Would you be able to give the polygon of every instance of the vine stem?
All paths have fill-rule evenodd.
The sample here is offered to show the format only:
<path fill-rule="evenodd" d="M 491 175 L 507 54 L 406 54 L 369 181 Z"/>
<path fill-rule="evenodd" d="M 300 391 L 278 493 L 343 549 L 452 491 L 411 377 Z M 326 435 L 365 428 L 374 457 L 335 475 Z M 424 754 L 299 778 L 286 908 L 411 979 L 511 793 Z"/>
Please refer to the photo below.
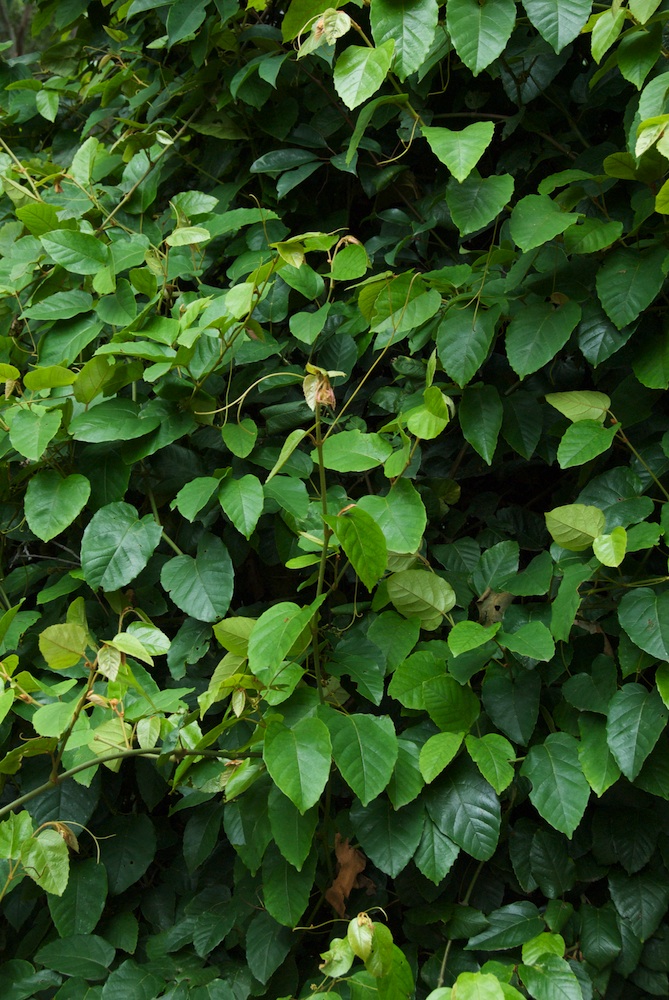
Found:
<path fill-rule="evenodd" d="M 443 958 L 441 964 L 437 984 L 437 989 L 443 986 L 448 959 L 452 945 L 452 939 L 449 938 L 446 945 Z M 477 880 L 483 868 L 484 862 L 480 861 L 471 879 L 466 893 L 460 904 L 464 906 L 468 905 L 472 893 Z"/>
<path fill-rule="evenodd" d="M 164 750 L 156 749 L 133 748 L 117 752 L 106 754 L 80 764 L 60 774 L 53 777 L 0 809 L 0 820 L 15 810 L 42 794 L 52 790 L 64 781 L 89 768 L 113 761 L 140 756 L 159 758 L 166 755 Z M 199 750 L 177 749 L 166 753 L 169 758 L 179 760 L 188 756 L 211 757 L 225 757 L 237 759 L 256 758 L 262 757 L 261 752 L 249 751 L 209 750 L 205 749 Z"/>
<path fill-rule="evenodd" d="M 319 484 L 322 512 L 324 518 L 328 515 L 327 492 L 327 487 L 323 457 L 323 440 L 321 430 L 320 403 L 315 401 L 315 439 L 319 470 Z M 319 646 L 318 627 L 316 621 L 317 611 L 311 619 L 312 649 L 314 668 L 320 701 L 324 703 L 323 685 Z M 316 600 L 320 597 L 323 592 L 328 553 L 329 541 L 332 535 L 332 531 L 324 519 L 323 547 L 321 553 L 316 592 Z"/>

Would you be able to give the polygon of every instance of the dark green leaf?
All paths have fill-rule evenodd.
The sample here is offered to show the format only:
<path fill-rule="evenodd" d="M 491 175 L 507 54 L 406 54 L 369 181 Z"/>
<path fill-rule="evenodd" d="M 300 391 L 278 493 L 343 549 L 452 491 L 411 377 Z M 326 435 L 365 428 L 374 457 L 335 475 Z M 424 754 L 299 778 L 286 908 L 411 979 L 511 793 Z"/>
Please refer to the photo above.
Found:
<path fill-rule="evenodd" d="M 356 801 L 350 812 L 351 822 L 364 851 L 378 868 L 394 879 L 406 866 L 418 847 L 423 832 L 424 814 L 422 803 L 414 802 L 396 811 L 385 798 L 378 798 L 365 807 Z"/>
<path fill-rule="evenodd" d="M 206 535 L 199 540 L 196 558 L 185 555 L 177 556 L 165 564 L 161 572 L 161 583 L 177 606 L 187 614 L 200 621 L 210 622 L 224 617 L 229 607 L 233 589 L 234 573 L 228 551 L 218 537 Z"/>
<path fill-rule="evenodd" d="M 106 591 L 114 591 L 127 584 L 136 577 L 146 565 L 161 539 L 162 530 L 150 513 L 140 519 L 134 507 L 125 503 L 112 503 L 101 509 L 94 515 L 84 533 L 81 545 L 81 562 L 86 582 L 94 589 L 100 587 Z"/>
<path fill-rule="evenodd" d="M 442 832 L 476 860 L 487 860 L 493 855 L 498 841 L 501 818 L 500 804 L 496 794 L 471 761 L 463 757 L 427 791 L 426 805 L 429 815 Z"/>

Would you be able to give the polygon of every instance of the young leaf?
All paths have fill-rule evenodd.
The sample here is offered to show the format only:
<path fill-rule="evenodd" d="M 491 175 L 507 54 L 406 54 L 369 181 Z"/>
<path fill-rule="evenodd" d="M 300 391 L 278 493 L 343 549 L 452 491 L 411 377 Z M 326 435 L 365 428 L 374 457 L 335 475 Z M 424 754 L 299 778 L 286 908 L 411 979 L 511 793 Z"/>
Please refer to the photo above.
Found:
<path fill-rule="evenodd" d="M 581 504 L 572 504 L 556 508 L 546 513 L 545 517 L 548 530 L 552 537 L 561 547 L 570 551 L 579 552 L 588 548 L 596 537 L 603 533 L 605 525 L 605 516 L 599 508 Z"/>
<path fill-rule="evenodd" d="M 494 134 L 494 125 L 490 122 L 476 122 L 459 131 L 453 131 L 446 128 L 422 126 L 422 132 L 436 157 L 445 164 L 456 179 L 461 182 L 468 177 L 491 142 Z M 455 0 L 455 4 L 464 2 L 462 0 Z M 496 4 L 500 0 L 493 0 Z M 464 0 L 468 4 L 470 0 Z"/>
<path fill-rule="evenodd" d="M 353 506 L 338 516 L 325 516 L 324 520 L 334 532 L 353 568 L 365 587 L 371 591 L 385 572 L 388 560 L 386 541 L 382 530 L 371 516 L 363 509 L 357 506 Z"/>
<path fill-rule="evenodd" d="M 334 73 L 334 84 L 340 98 L 349 109 L 354 109 L 376 93 L 385 80 L 393 57 L 394 42 L 391 38 L 372 48 L 361 46 L 349 45 L 337 60 Z"/>
<path fill-rule="evenodd" d="M 515 24 L 516 8 L 513 0 L 490 0 L 482 5 L 475 0 L 449 0 L 447 8 L 447 27 L 456 51 L 465 64 L 476 76 L 500 55 L 507 42 Z"/>
<path fill-rule="evenodd" d="M 276 718 L 271 718 L 266 729 L 263 752 L 264 761 L 274 782 L 303 815 L 318 801 L 329 777 L 331 758 L 331 743 L 327 726 L 318 718 L 304 718 L 289 729 Z"/>
<path fill-rule="evenodd" d="M 586 463 L 609 449 L 618 429 L 615 425 L 607 428 L 603 427 L 599 420 L 583 419 L 576 421 L 569 426 L 561 439 L 557 454 L 558 462 L 562 469 L 578 466 Z"/>

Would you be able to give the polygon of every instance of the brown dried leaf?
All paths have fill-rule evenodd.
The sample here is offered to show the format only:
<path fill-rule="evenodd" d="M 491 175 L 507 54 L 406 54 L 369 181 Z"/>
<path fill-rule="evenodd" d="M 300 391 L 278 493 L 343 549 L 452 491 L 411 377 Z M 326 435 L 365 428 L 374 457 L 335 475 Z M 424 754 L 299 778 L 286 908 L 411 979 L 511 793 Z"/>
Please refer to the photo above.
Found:
<path fill-rule="evenodd" d="M 366 867 L 366 859 L 360 851 L 350 846 L 349 840 L 341 837 L 339 833 L 335 833 L 335 852 L 338 864 L 338 872 L 332 884 L 326 892 L 326 899 L 340 917 L 344 917 L 346 909 L 345 903 L 353 888 L 358 887 L 359 877 Z"/>

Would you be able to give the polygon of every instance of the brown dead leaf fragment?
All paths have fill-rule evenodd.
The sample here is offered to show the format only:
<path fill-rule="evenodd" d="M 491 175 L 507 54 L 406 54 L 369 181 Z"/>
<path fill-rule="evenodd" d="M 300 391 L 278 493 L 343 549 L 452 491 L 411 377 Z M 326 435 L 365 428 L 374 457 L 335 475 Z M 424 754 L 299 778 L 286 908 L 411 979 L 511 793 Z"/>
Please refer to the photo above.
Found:
<path fill-rule="evenodd" d="M 364 870 L 366 866 L 366 859 L 360 851 L 350 846 L 349 840 L 341 837 L 339 833 L 335 833 L 335 852 L 338 864 L 338 872 L 332 884 L 326 892 L 326 900 L 340 917 L 344 917 L 346 910 L 346 901 L 352 890 L 358 883 L 358 877 Z"/>

